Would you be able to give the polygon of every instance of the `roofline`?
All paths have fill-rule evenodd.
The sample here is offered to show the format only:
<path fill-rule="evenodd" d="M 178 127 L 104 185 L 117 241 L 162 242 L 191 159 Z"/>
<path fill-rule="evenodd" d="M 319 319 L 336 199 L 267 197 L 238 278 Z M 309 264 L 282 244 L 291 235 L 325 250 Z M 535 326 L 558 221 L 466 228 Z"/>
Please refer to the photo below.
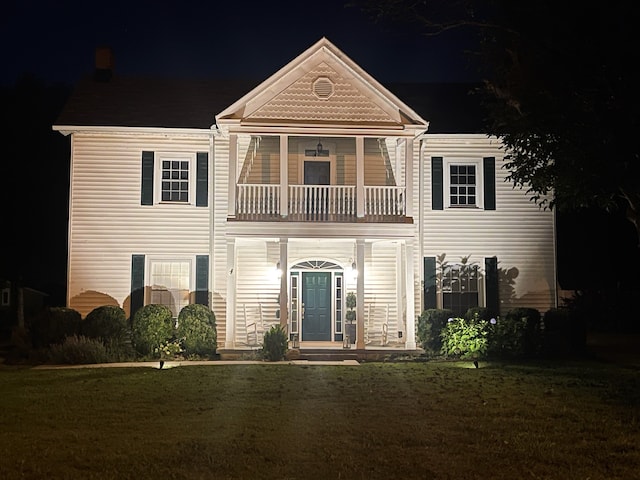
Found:
<path fill-rule="evenodd" d="M 139 127 L 117 126 L 89 126 L 67 125 L 53 125 L 52 130 L 57 131 L 66 136 L 72 133 L 90 133 L 111 134 L 115 133 L 136 134 L 167 134 L 189 136 L 195 136 L 210 135 L 216 131 L 216 126 L 214 125 L 206 129 L 167 127 Z"/>

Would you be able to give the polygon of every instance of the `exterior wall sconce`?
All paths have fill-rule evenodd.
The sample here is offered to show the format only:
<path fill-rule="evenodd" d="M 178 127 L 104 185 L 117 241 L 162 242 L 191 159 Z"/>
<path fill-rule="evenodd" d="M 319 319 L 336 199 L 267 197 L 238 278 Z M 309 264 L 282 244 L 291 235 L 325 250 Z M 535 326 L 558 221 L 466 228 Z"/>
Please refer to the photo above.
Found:
<path fill-rule="evenodd" d="M 318 155 L 320 155 L 323 149 L 323 146 L 320 140 L 320 138 L 317 145 L 317 151 Z"/>
<path fill-rule="evenodd" d="M 277 262 L 276 266 L 276 270 L 275 271 L 277 279 L 281 279 L 283 272 L 282 273 L 280 262 Z"/>
<path fill-rule="evenodd" d="M 358 272 L 357 267 L 355 262 L 352 262 L 351 266 L 352 272 L 353 277 L 356 278 L 358 277 Z"/>

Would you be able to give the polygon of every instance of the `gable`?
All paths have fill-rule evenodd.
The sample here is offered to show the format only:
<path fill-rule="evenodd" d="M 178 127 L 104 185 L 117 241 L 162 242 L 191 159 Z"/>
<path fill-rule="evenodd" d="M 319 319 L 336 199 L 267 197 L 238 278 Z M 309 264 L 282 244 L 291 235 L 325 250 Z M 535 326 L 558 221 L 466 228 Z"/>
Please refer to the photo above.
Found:
<path fill-rule="evenodd" d="M 343 126 L 355 125 L 399 128 L 410 127 L 425 130 L 428 123 L 374 79 L 327 40 L 323 38 L 246 95 L 215 117 L 219 122 L 238 121 L 243 125 L 262 124 L 287 126 L 310 123 Z"/>
<path fill-rule="evenodd" d="M 400 123 L 400 118 L 397 112 L 387 111 L 372 99 L 370 94 L 325 62 L 321 62 L 314 69 L 303 75 L 284 90 L 278 93 L 267 102 L 248 115 L 244 119 L 250 122 L 269 122 L 278 121 L 299 123 L 320 122 L 335 124 L 357 124 L 396 125 Z"/>

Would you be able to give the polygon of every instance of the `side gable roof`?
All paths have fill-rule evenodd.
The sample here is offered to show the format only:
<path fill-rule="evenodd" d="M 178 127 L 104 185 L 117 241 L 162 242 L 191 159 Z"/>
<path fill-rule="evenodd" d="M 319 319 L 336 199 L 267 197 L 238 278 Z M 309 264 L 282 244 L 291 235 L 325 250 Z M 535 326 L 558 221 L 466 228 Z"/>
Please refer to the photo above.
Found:
<path fill-rule="evenodd" d="M 322 39 L 261 84 L 254 80 L 178 79 L 111 76 L 107 78 L 88 76 L 77 84 L 54 125 L 54 129 L 72 131 L 74 127 L 119 127 L 209 129 L 219 120 L 243 121 L 249 124 L 302 124 L 311 120 L 315 125 L 324 124 L 348 126 L 352 124 L 397 127 L 410 126 L 424 131 L 428 118 L 429 133 L 482 133 L 483 112 L 478 100 L 468 93 L 479 85 L 413 83 L 391 84 L 384 87 L 359 67 L 326 39 Z M 314 83 L 319 78 L 328 78 L 334 91 L 329 99 L 318 98 L 313 91 Z"/>
<path fill-rule="evenodd" d="M 243 124 L 294 124 L 321 123 L 342 126 L 348 125 L 407 126 L 426 129 L 429 124 L 421 116 L 368 74 L 327 39 L 323 38 L 273 75 L 216 116 L 217 121 L 238 120 Z"/>
<path fill-rule="evenodd" d="M 88 76 L 78 83 L 56 121 L 55 126 L 111 126 L 210 129 L 215 120 L 215 114 L 237 99 L 241 94 L 254 86 L 256 82 L 246 81 L 195 80 L 168 79 L 114 76 L 107 81 L 96 80 L 93 76 Z"/>

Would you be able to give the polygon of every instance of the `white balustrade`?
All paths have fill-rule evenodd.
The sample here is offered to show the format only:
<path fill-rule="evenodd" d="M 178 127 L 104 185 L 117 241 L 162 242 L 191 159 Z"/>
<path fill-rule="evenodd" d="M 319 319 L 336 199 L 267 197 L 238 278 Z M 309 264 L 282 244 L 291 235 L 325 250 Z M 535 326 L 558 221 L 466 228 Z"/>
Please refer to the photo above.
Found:
<path fill-rule="evenodd" d="M 339 185 L 289 185 L 289 215 L 307 215 L 356 216 L 356 187 Z M 280 215 L 280 186 L 263 184 L 237 184 L 236 211 L 238 215 Z M 365 186 L 365 216 L 404 216 L 406 211 L 405 196 L 405 188 L 400 186 Z"/>

